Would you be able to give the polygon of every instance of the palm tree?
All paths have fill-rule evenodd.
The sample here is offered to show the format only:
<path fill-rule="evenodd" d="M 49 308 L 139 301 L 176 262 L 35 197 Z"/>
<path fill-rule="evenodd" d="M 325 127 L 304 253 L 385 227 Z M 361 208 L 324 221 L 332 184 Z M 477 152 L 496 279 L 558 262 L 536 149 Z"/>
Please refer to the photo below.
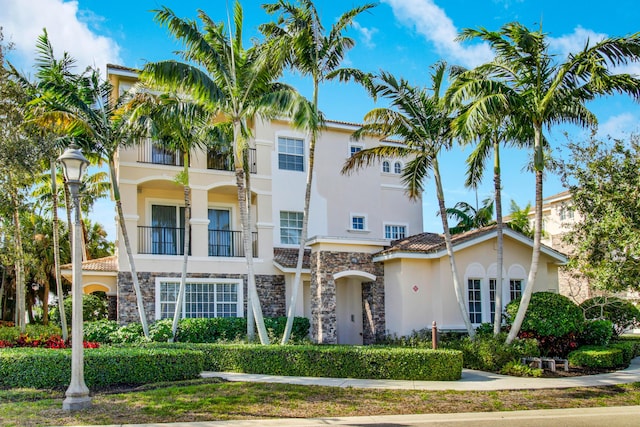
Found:
<path fill-rule="evenodd" d="M 490 225 L 494 223 L 493 219 L 494 199 L 488 198 L 482 201 L 482 206 L 477 208 L 466 202 L 460 201 L 452 208 L 446 208 L 446 212 L 449 217 L 458 221 L 457 225 L 449 229 L 451 234 L 457 234 L 465 232 Z"/>
<path fill-rule="evenodd" d="M 137 142 L 137 137 L 120 114 L 120 101 L 112 99 L 112 85 L 107 81 L 102 81 L 97 70 L 89 69 L 81 74 L 74 74 L 67 70 L 63 73 L 51 73 L 50 68 L 57 64 L 46 31 L 39 39 L 38 44 L 39 58 L 37 62 L 41 68 L 40 72 L 48 78 L 42 78 L 46 95 L 39 98 L 40 102 L 44 103 L 51 112 L 40 118 L 40 123 L 57 124 L 65 121 L 67 132 L 86 149 L 87 157 L 96 152 L 108 165 L 112 192 L 116 207 L 119 224 L 131 271 L 132 280 L 136 296 L 138 310 L 144 334 L 148 337 L 147 321 L 137 274 L 123 213 L 115 164 L 116 155 L 119 148 Z M 74 63 L 65 52 L 62 62 Z M 58 194 L 53 189 L 51 194 Z M 52 178 L 52 185 L 56 181 Z"/>
<path fill-rule="evenodd" d="M 472 338 L 475 334 L 465 303 L 463 291 L 457 271 L 449 227 L 438 160 L 438 154 L 452 146 L 451 119 L 447 106 L 440 95 L 447 71 L 445 62 L 438 62 L 433 66 L 432 85 L 428 90 L 411 86 L 403 79 L 398 80 L 390 74 L 383 72 L 375 79 L 375 94 L 388 99 L 390 107 L 373 109 L 365 116 L 363 125 L 353 136 L 358 138 L 368 134 L 382 138 L 394 137 L 402 140 L 403 146 L 384 145 L 360 151 L 348 159 L 343 167 L 344 174 L 388 157 L 408 157 L 412 159 L 403 167 L 402 180 L 407 189 L 408 196 L 412 199 L 419 199 L 423 191 L 424 180 L 433 172 L 439 209 L 456 298 L 467 331 Z"/>
<path fill-rule="evenodd" d="M 193 149 L 206 147 L 208 134 L 207 128 L 212 121 L 211 114 L 200 105 L 193 102 L 189 99 L 176 94 L 167 93 L 157 96 L 152 95 L 147 91 L 136 94 L 130 103 L 131 112 L 129 120 L 137 124 L 133 126 L 142 126 L 148 129 L 148 135 L 169 151 L 183 153 L 183 171 L 175 177 L 175 181 L 184 187 L 184 209 L 183 260 L 180 285 L 172 325 L 172 342 L 175 338 L 186 289 L 187 267 L 190 247 L 191 191 L 189 176 L 190 155 Z M 154 81 L 145 81 L 152 86 Z"/>
<path fill-rule="evenodd" d="M 243 234 L 243 245 L 247 264 L 248 312 L 254 314 L 261 343 L 269 343 L 256 288 L 250 234 L 248 167 L 245 160 L 248 140 L 251 135 L 250 121 L 256 118 L 271 118 L 291 110 L 295 100 L 299 101 L 299 97 L 293 89 L 276 81 L 282 73 L 283 63 L 278 61 L 273 49 L 268 49 L 266 44 L 255 43 L 246 50 L 243 46 L 243 12 L 240 3 L 236 0 L 233 15 L 234 27 L 226 29 L 223 23 L 216 23 L 203 11 L 198 11 L 198 16 L 203 26 L 201 31 L 196 22 L 177 17 L 173 11 L 166 7 L 155 11 L 155 20 L 162 25 L 166 25 L 172 36 L 183 43 L 186 48 L 178 54 L 189 63 L 170 60 L 147 64 L 140 77 L 150 79 L 163 90 L 183 92 L 195 101 L 216 114 L 218 126 L 231 126 L 233 135 L 233 155 L 240 215 Z M 248 329 L 248 336 L 252 339 L 252 330 Z M 248 326 L 253 325 L 253 321 L 248 321 Z"/>
<path fill-rule="evenodd" d="M 533 238 L 534 231 L 531 228 L 531 224 L 529 220 L 529 214 L 531 211 L 531 205 L 529 202 L 524 208 L 520 208 L 518 204 L 513 200 L 511 200 L 509 218 L 508 222 L 506 224 L 508 227 L 525 235 L 528 237 Z"/>
<path fill-rule="evenodd" d="M 286 344 L 289 339 L 293 324 L 296 303 L 301 282 L 302 262 L 307 239 L 309 210 L 315 158 L 315 148 L 317 139 L 323 125 L 318 106 L 319 87 L 323 82 L 339 77 L 345 80 L 349 76 L 361 76 L 361 72 L 353 69 L 339 68 L 346 54 L 355 44 L 353 40 L 343 34 L 349 28 L 357 15 L 375 6 L 375 4 L 367 4 L 352 9 L 341 15 L 326 34 L 315 4 L 310 0 L 301 0 L 295 5 L 285 0 L 278 0 L 277 3 L 262 5 L 269 14 L 280 13 L 277 22 L 260 25 L 260 29 L 285 55 L 287 64 L 304 75 L 311 76 L 313 87 L 313 117 L 317 119 L 307 121 L 303 127 L 310 133 L 309 151 L 303 217 L 295 275 L 282 344 Z"/>
<path fill-rule="evenodd" d="M 610 67 L 640 60 L 640 33 L 625 37 L 609 38 L 595 44 L 587 43 L 582 51 L 568 56 L 564 62 L 557 63 L 549 52 L 546 35 L 542 30 L 532 31 L 518 23 L 510 23 L 503 26 L 500 31 L 489 31 L 483 28 L 462 30 L 460 40 L 479 38 L 489 43 L 496 55 L 493 61 L 475 68 L 480 78 L 470 82 L 461 95 L 484 94 L 485 100 L 478 99 L 473 114 L 472 122 L 480 122 L 483 114 L 492 115 L 501 110 L 527 120 L 523 124 L 533 129 L 533 153 L 536 182 L 534 241 L 530 270 L 520 306 L 507 339 L 509 344 L 518 334 L 530 300 L 537 272 L 541 246 L 543 174 L 545 166 L 542 129 L 564 121 L 582 126 L 594 126 L 598 121 L 585 104 L 599 95 L 618 93 L 628 93 L 636 98 L 640 98 L 640 80 L 628 74 L 611 74 Z"/>

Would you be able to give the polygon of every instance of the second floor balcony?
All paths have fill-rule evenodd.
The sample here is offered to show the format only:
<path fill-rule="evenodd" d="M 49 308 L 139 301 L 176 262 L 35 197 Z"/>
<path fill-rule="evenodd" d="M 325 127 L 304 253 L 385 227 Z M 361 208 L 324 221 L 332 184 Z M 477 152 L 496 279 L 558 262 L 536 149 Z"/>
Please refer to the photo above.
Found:
<path fill-rule="evenodd" d="M 222 151 L 214 149 L 209 149 L 207 153 L 207 169 L 227 171 L 233 171 L 234 169 L 233 152 Z M 256 149 L 250 147 L 247 151 L 247 160 L 249 167 L 249 172 L 253 174 L 257 174 L 256 153 Z"/>
<path fill-rule="evenodd" d="M 138 226 L 138 253 L 143 254 L 166 255 L 184 255 L 184 228 L 149 226 Z M 221 230 L 214 230 L 208 229 L 208 256 L 221 257 L 244 257 L 245 255 L 241 231 Z M 252 256 L 257 258 L 258 236 L 254 231 L 251 235 Z"/>
<path fill-rule="evenodd" d="M 138 162 L 163 165 L 178 166 L 184 166 L 184 156 L 182 150 L 172 150 L 165 147 L 160 144 L 150 140 L 148 140 L 138 146 Z"/>

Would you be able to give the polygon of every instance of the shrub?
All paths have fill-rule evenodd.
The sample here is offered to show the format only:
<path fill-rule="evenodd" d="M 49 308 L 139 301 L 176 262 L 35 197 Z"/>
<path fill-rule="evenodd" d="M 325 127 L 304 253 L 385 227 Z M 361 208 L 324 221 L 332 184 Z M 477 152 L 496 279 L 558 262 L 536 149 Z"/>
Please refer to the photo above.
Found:
<path fill-rule="evenodd" d="M 461 377 L 462 363 L 462 353 L 454 350 L 435 350 L 416 348 L 396 348 L 372 346 L 329 346 L 307 345 L 299 346 L 224 344 L 208 344 L 205 365 L 208 369 L 216 371 L 229 371 L 273 375 L 304 376 L 346 378 L 396 379 L 415 380 L 456 380 Z"/>
<path fill-rule="evenodd" d="M 623 351 L 619 348 L 610 348 L 602 346 L 584 346 L 577 350 L 570 353 L 567 358 L 571 366 L 576 366 L 592 368 L 615 368 L 624 365 L 624 358 Z"/>
<path fill-rule="evenodd" d="M 506 375 L 522 377 L 541 377 L 544 369 L 537 368 L 533 368 L 527 365 L 521 363 L 520 361 L 515 360 L 509 362 L 503 366 L 500 370 L 500 374 Z"/>
<path fill-rule="evenodd" d="M 246 318 L 191 318 L 189 319 L 183 319 L 179 322 L 178 329 L 176 336 L 176 341 L 182 342 L 199 343 L 213 343 L 223 341 L 238 341 L 246 339 L 246 333 L 247 327 Z M 286 322 L 286 317 L 281 317 L 277 318 L 264 318 L 265 325 L 272 340 L 277 341 L 281 339 Z M 293 342 L 305 339 L 307 337 L 310 324 L 307 318 L 299 317 L 295 317 L 293 323 L 291 339 Z"/>
<path fill-rule="evenodd" d="M 120 384 L 142 384 L 165 381 L 173 381 L 197 378 L 203 369 L 204 356 L 202 352 L 182 349 L 142 348 L 106 348 L 86 350 L 84 367 L 85 381 L 88 387 L 105 387 Z M 0 352 L 0 387 L 60 388 L 68 386 L 71 375 L 71 350 L 25 349 L 8 349 Z"/>
<path fill-rule="evenodd" d="M 614 333 L 619 336 L 626 330 L 637 325 L 640 320 L 640 310 L 630 302 L 616 297 L 611 297 L 599 296 L 584 301 L 580 306 L 584 313 L 585 319 L 605 319 L 611 321 L 614 326 Z"/>
<path fill-rule="evenodd" d="M 120 327 L 117 322 L 104 319 L 93 322 L 84 322 L 84 336 L 85 340 L 94 342 L 105 343 L 112 343 L 111 334 L 118 330 Z"/>
<path fill-rule="evenodd" d="M 609 342 L 613 334 L 613 325 L 611 321 L 601 319 L 599 320 L 594 320 L 585 322 L 585 326 L 580 336 L 580 340 L 583 344 L 588 345 L 606 346 Z"/>
<path fill-rule="evenodd" d="M 533 332 L 541 336 L 545 336 L 562 337 L 570 333 L 580 333 L 583 327 L 584 319 L 582 312 L 578 306 L 568 298 L 562 295 L 550 292 L 539 292 L 533 293 L 520 331 Z M 511 324 L 518 310 L 520 299 L 516 299 L 507 304 L 505 311 L 507 315 L 507 323 Z"/>
<path fill-rule="evenodd" d="M 30 344 L 36 341 L 35 347 L 55 336 L 58 337 L 61 335 L 61 329 L 54 325 L 47 326 L 35 324 L 26 324 L 26 333 L 22 334 L 19 327 L 0 327 L 0 341 L 5 343 L 4 347 L 13 346 L 34 346 Z"/>
<path fill-rule="evenodd" d="M 142 325 L 139 323 L 131 323 L 121 327 L 108 335 L 111 342 L 116 344 L 129 343 L 138 343 L 143 342 L 146 340 L 143 333 Z"/>
<path fill-rule="evenodd" d="M 529 339 L 524 339 L 516 340 L 510 344 L 505 343 L 506 334 L 502 333 L 495 337 L 491 336 L 477 337 L 473 340 L 468 337 L 455 341 L 449 341 L 443 344 L 445 347 L 459 350 L 463 352 L 464 368 L 496 372 L 508 363 L 526 356 L 539 356 L 538 344 L 535 340 Z"/>
<path fill-rule="evenodd" d="M 162 319 L 156 321 L 149 326 L 149 337 L 151 341 L 162 342 L 167 342 L 172 336 L 172 319 Z"/>
<path fill-rule="evenodd" d="M 106 300 L 94 294 L 83 294 L 83 321 L 86 322 L 107 319 L 108 315 L 108 305 Z M 57 304 L 50 306 L 49 316 L 50 321 L 59 325 L 61 324 L 59 308 Z M 71 325 L 72 311 L 72 297 L 68 297 L 64 299 L 64 308 L 68 325 Z"/>
<path fill-rule="evenodd" d="M 616 348 L 621 350 L 623 354 L 623 361 L 624 365 L 628 365 L 634 357 L 640 356 L 640 342 L 636 341 L 617 341 L 610 344 L 609 348 Z"/>

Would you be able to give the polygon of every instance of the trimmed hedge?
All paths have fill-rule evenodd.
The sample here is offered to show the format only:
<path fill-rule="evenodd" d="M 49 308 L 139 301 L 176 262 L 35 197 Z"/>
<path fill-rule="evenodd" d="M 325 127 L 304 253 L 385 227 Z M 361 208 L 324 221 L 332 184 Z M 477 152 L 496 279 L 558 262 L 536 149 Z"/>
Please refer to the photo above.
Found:
<path fill-rule="evenodd" d="M 193 347 L 206 353 L 205 368 L 212 371 L 230 371 L 259 374 L 295 376 L 413 380 L 457 380 L 461 378 L 462 364 L 462 352 L 453 350 L 439 350 L 408 348 L 395 348 L 368 346 L 324 346 L 312 345 L 298 346 L 224 345 L 210 344 Z"/>
<path fill-rule="evenodd" d="M 88 387 L 105 387 L 120 384 L 141 384 L 198 378 L 204 367 L 204 353 L 193 350 L 158 348 L 104 348 L 87 350 L 84 353 L 85 363 L 84 367 L 85 381 Z M 0 387 L 62 388 L 69 385 L 71 374 L 71 350 L 62 350 L 21 348 L 0 351 Z"/>
<path fill-rule="evenodd" d="M 584 346 L 577 350 L 570 353 L 567 358 L 571 366 L 577 366 L 593 368 L 616 368 L 624 365 L 624 355 L 622 349 L 613 347 L 593 346 Z"/>

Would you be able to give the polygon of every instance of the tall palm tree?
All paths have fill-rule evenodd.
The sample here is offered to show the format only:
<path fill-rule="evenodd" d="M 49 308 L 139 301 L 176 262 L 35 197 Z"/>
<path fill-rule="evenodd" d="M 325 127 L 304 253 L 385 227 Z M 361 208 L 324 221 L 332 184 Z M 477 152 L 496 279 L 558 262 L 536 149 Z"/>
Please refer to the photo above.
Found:
<path fill-rule="evenodd" d="M 121 115 L 120 100 L 112 98 L 112 85 L 107 81 L 101 80 L 99 72 L 93 69 L 89 69 L 80 74 L 74 74 L 68 71 L 61 75 L 53 74 L 45 79 L 45 95 L 38 100 L 46 105 L 50 113 L 41 117 L 41 123 L 55 123 L 68 122 L 68 131 L 89 156 L 96 152 L 108 165 L 112 192 L 115 203 L 119 224 L 131 271 L 132 280 L 137 302 L 138 311 L 144 334 L 148 337 L 147 320 L 129 238 L 124 219 L 115 164 L 117 151 L 120 147 L 135 143 L 138 139 Z M 46 77 L 50 67 L 56 63 L 52 47 L 45 32 L 39 39 L 38 44 L 39 58 L 36 65 L 41 64 L 41 71 Z M 73 62 L 66 53 L 63 58 Z M 53 189 L 51 194 L 58 194 Z"/>
<path fill-rule="evenodd" d="M 313 86 L 313 116 L 317 120 L 309 120 L 303 125 L 310 135 L 308 163 L 306 173 L 306 182 L 303 215 L 295 275 L 282 344 L 286 344 L 290 337 L 293 324 L 296 303 L 301 282 L 302 262 L 307 239 L 309 210 L 314 167 L 316 142 L 323 125 L 318 106 L 319 86 L 326 81 L 339 77 L 343 80 L 350 76 L 357 78 L 363 74 L 359 70 L 340 68 L 346 54 L 355 44 L 354 40 L 343 33 L 353 24 L 357 15 L 375 6 L 375 4 L 366 4 L 352 9 L 342 14 L 327 33 L 314 3 L 310 0 L 301 0 L 295 5 L 285 0 L 279 0 L 275 3 L 262 5 L 269 14 L 279 14 L 276 22 L 261 25 L 260 29 L 268 38 L 270 42 L 279 46 L 279 50 L 285 55 L 287 65 L 305 75 L 311 77 Z"/>
<path fill-rule="evenodd" d="M 563 62 L 556 62 L 548 48 L 547 35 L 540 30 L 532 31 L 518 23 L 508 23 L 498 31 L 490 31 L 483 28 L 462 30 L 460 40 L 479 38 L 488 43 L 496 54 L 494 60 L 476 68 L 481 77 L 469 83 L 461 94 L 491 94 L 478 102 L 474 110 L 474 121 L 479 122 L 483 114 L 492 115 L 495 111 L 506 110 L 526 120 L 524 126 L 531 126 L 533 131 L 533 152 L 536 188 L 534 240 L 530 270 L 520 306 L 507 339 L 508 344 L 517 337 L 530 300 L 537 273 L 541 246 L 543 174 L 545 167 L 543 143 L 543 127 L 549 127 L 558 123 L 567 122 L 583 126 L 594 126 L 597 122 L 595 115 L 588 109 L 586 103 L 601 94 L 626 93 L 640 99 L 640 79 L 628 74 L 611 74 L 611 67 L 640 60 L 640 33 L 624 37 L 608 38 L 595 44 L 587 43 L 582 51 L 569 55 Z"/>
<path fill-rule="evenodd" d="M 227 28 L 224 23 L 215 23 L 204 11 L 198 10 L 198 17 L 203 26 L 201 30 L 197 22 L 180 18 L 171 10 L 165 7 L 155 11 L 155 21 L 167 27 L 171 35 L 185 45 L 185 49 L 177 54 L 186 62 L 170 60 L 146 64 L 141 77 L 150 79 L 162 89 L 184 93 L 216 114 L 218 126 L 231 126 L 233 134 L 233 156 L 244 249 L 247 265 L 248 295 L 248 311 L 254 314 L 261 343 L 269 343 L 257 292 L 250 237 L 251 229 L 248 192 L 249 188 L 246 158 L 248 140 L 251 135 L 250 122 L 259 117 L 269 119 L 290 111 L 299 97 L 293 89 L 276 81 L 282 75 L 283 63 L 277 60 L 274 49 L 268 50 L 265 44 L 255 43 L 246 50 L 243 45 L 243 12 L 240 3 L 235 1 L 233 16 L 234 28 Z M 247 325 L 254 325 L 250 320 Z"/>
<path fill-rule="evenodd" d="M 389 157 L 410 157 L 402 172 L 402 180 L 407 189 L 408 196 L 412 199 L 420 198 L 424 188 L 424 182 L 429 173 L 433 174 L 446 248 L 450 265 L 455 293 L 461 315 L 468 333 L 473 337 L 475 333 L 469 317 L 456 265 L 448 222 L 438 159 L 439 154 L 452 146 L 451 117 L 446 104 L 440 95 L 447 71 L 446 63 L 438 62 L 433 66 L 432 85 L 429 89 L 415 88 L 402 79 L 398 80 L 390 74 L 383 72 L 375 79 L 375 93 L 389 101 L 390 107 L 373 109 L 365 116 L 364 123 L 354 136 L 358 138 L 368 134 L 382 138 L 394 137 L 402 140 L 403 146 L 395 146 L 384 145 L 360 151 L 348 159 L 343 167 L 343 174 Z"/>
<path fill-rule="evenodd" d="M 183 157 L 183 170 L 176 177 L 176 182 L 184 187 L 184 209 L 183 260 L 180 285 L 173 318 L 172 329 L 172 341 L 176 335 L 186 289 L 187 268 L 190 244 L 191 198 L 191 191 L 189 175 L 190 158 L 191 152 L 195 149 L 201 149 L 206 146 L 208 133 L 206 128 L 213 122 L 211 113 L 198 104 L 189 99 L 174 93 L 167 93 L 156 96 L 147 91 L 143 91 L 135 96 L 130 103 L 131 112 L 129 120 L 137 124 L 133 126 L 142 126 L 148 129 L 147 135 L 160 143 L 163 147 L 172 152 L 181 152 Z M 145 83 L 153 85 L 148 76 Z"/>

